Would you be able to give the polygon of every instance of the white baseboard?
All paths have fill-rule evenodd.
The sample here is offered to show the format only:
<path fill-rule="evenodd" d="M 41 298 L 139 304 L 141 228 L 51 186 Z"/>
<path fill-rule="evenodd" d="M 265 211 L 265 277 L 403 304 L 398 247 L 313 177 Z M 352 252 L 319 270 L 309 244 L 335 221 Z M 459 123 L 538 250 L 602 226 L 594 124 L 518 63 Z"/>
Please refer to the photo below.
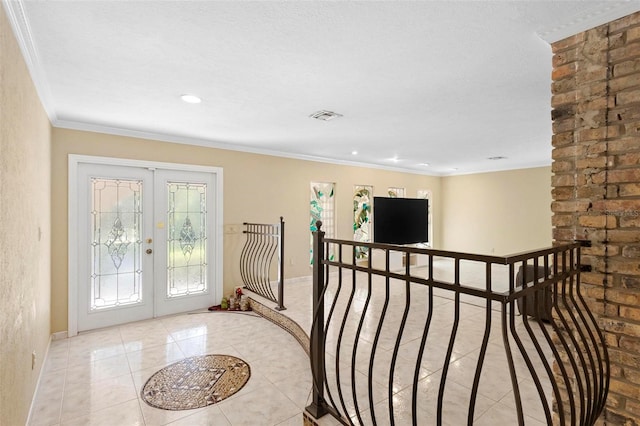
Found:
<path fill-rule="evenodd" d="M 53 339 L 51 340 L 57 340 L 66 339 L 68 336 L 68 332 L 66 331 L 60 331 L 62 332 L 57 332 L 52 334 L 51 338 Z"/>
<path fill-rule="evenodd" d="M 44 355 L 43 359 L 34 390 L 31 400 L 27 419 L 26 423 L 27 425 L 31 423 L 31 418 L 33 413 L 34 403 L 35 403 L 37 394 L 45 368 L 48 355 L 51 345 L 51 343 L 54 339 L 52 334 L 48 341 L 48 343 Z"/>

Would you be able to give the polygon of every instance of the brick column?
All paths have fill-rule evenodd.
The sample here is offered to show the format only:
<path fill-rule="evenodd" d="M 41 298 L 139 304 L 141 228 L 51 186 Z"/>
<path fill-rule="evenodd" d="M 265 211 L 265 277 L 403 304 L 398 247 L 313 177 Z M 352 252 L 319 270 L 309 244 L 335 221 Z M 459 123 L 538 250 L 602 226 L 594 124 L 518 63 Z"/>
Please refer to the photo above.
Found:
<path fill-rule="evenodd" d="M 554 240 L 561 243 L 588 239 L 592 246 L 583 250 L 582 263 L 591 266 L 591 272 L 582 273 L 583 292 L 606 337 L 611 360 L 611 383 L 604 420 L 607 425 L 640 425 L 640 16 L 639 12 L 552 44 L 553 54 L 552 90 L 553 150 L 552 179 Z"/>

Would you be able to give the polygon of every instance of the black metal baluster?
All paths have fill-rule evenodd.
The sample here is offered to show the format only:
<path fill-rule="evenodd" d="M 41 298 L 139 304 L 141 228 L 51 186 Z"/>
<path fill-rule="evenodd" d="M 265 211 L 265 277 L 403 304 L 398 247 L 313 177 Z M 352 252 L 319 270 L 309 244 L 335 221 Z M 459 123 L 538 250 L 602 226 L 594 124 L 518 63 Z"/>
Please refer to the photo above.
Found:
<path fill-rule="evenodd" d="M 359 321 L 354 339 L 353 352 L 352 350 L 351 369 L 352 393 L 354 400 L 354 408 L 358 419 L 361 424 L 364 423 L 361 416 L 358 403 L 356 391 L 356 367 L 356 356 L 361 332 L 367 312 L 372 293 L 372 278 L 371 274 L 367 274 L 367 296 L 363 307 L 363 311 Z M 355 247 L 352 251 L 352 263 L 356 265 L 356 252 Z M 352 278 L 355 287 L 356 277 L 356 269 L 352 269 Z"/>
<path fill-rule="evenodd" d="M 508 332 L 509 329 L 508 324 L 513 324 L 515 316 L 515 301 L 511 301 L 503 300 L 501 306 L 501 320 L 503 343 L 509 371 L 514 397 L 519 426 L 524 426 L 524 417 L 522 408 L 522 404 L 516 372 L 509 341 Z M 509 293 L 513 294 L 515 289 L 514 282 L 514 264 L 509 264 Z M 507 319 L 507 310 L 508 312 L 509 322 Z"/>
<path fill-rule="evenodd" d="M 420 343 L 420 345 L 416 361 L 416 364 L 412 386 L 412 425 L 417 426 L 417 400 L 419 376 L 422 360 L 433 315 L 433 285 L 428 285 L 428 312 Z M 429 282 L 433 283 L 433 255 L 428 255 L 428 278 Z"/>
<path fill-rule="evenodd" d="M 492 299 L 487 297 L 486 302 L 487 304 L 485 308 L 485 330 L 481 346 L 478 360 L 474 376 L 470 399 L 468 414 L 468 425 L 471 426 L 473 424 L 476 400 L 482 369 L 490 335 L 492 319 Z M 485 280 L 485 287 L 489 294 L 492 290 L 492 286 L 491 263 L 486 263 Z"/>
<path fill-rule="evenodd" d="M 374 373 L 373 370 L 374 362 L 377 351 L 378 344 L 381 332 L 384 322 L 389 304 L 390 294 L 390 279 L 388 275 L 385 278 L 385 299 L 378 324 L 376 328 L 369 365 L 368 376 L 368 386 L 369 402 L 373 423 L 376 424 L 376 419 L 373 401 L 372 378 Z M 385 258 L 386 270 L 388 273 L 389 263 L 389 251 L 385 249 Z"/>
<path fill-rule="evenodd" d="M 437 425 L 441 426 L 443 420 L 442 415 L 444 395 L 446 379 L 448 371 L 456 335 L 459 324 L 460 308 L 460 293 L 458 288 L 460 285 L 460 260 L 457 256 L 454 261 L 454 282 L 452 288 L 455 292 L 454 299 L 454 321 L 443 366 L 438 393 L 437 404 Z"/>
<path fill-rule="evenodd" d="M 405 307 L 397 335 L 396 342 L 395 341 L 389 372 L 389 376 L 388 393 L 390 414 L 391 426 L 395 425 L 395 421 L 393 407 L 393 382 L 399 347 L 404 331 L 408 315 L 410 309 L 411 297 L 410 278 L 409 280 L 410 272 L 410 264 L 408 256 L 405 267 L 406 269 L 405 274 L 407 278 L 405 282 Z"/>

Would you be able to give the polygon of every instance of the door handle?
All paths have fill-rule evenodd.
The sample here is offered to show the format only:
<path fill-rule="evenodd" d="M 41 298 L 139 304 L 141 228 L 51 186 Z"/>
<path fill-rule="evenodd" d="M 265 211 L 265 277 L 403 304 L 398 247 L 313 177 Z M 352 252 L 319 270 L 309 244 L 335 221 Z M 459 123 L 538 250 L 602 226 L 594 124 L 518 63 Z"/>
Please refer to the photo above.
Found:
<path fill-rule="evenodd" d="M 149 249 L 146 249 L 146 253 L 149 254 L 151 254 L 153 252 L 151 248 L 147 248 Z"/>

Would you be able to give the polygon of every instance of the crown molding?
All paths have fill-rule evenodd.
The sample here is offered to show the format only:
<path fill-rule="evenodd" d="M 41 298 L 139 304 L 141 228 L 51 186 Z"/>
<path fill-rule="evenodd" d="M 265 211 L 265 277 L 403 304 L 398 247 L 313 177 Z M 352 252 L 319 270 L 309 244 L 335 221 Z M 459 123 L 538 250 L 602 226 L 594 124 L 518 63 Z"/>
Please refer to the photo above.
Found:
<path fill-rule="evenodd" d="M 544 27 L 535 32 L 540 38 L 550 44 L 557 42 L 568 37 L 634 13 L 640 11 L 640 1 L 636 0 L 631 0 L 624 2 L 613 2 L 601 4 L 587 11 L 574 16 L 570 21 L 554 27 Z"/>
<path fill-rule="evenodd" d="M 1 0 L 16 39 L 43 107 L 51 122 L 55 122 L 57 118 L 49 85 L 42 67 L 37 50 L 34 43 L 29 23 L 26 17 L 24 9 L 24 4 L 22 0 Z"/>
<path fill-rule="evenodd" d="M 310 155 L 290 153 L 281 151 L 264 149 L 248 146 L 190 137 L 150 132 L 95 124 L 70 120 L 58 120 L 52 122 L 52 126 L 56 128 L 84 131 L 150 140 L 173 143 L 197 146 L 271 156 L 338 165 L 375 169 L 430 176 L 442 176 L 436 172 L 425 172 L 398 167 L 393 167 L 361 162 L 343 160 Z"/>
<path fill-rule="evenodd" d="M 420 171 L 412 169 L 337 159 L 265 149 L 231 143 L 219 142 L 205 139 L 135 130 L 130 129 L 69 120 L 57 120 L 51 124 L 56 128 L 82 131 L 105 134 L 149 140 L 211 148 L 232 151 L 300 160 L 352 167 L 358 167 L 419 175 L 424 176 L 443 177 L 497 172 L 542 167 L 548 167 L 551 163 L 551 159 L 542 161 L 534 161 L 501 167 L 473 168 L 469 170 L 449 171 Z"/>

